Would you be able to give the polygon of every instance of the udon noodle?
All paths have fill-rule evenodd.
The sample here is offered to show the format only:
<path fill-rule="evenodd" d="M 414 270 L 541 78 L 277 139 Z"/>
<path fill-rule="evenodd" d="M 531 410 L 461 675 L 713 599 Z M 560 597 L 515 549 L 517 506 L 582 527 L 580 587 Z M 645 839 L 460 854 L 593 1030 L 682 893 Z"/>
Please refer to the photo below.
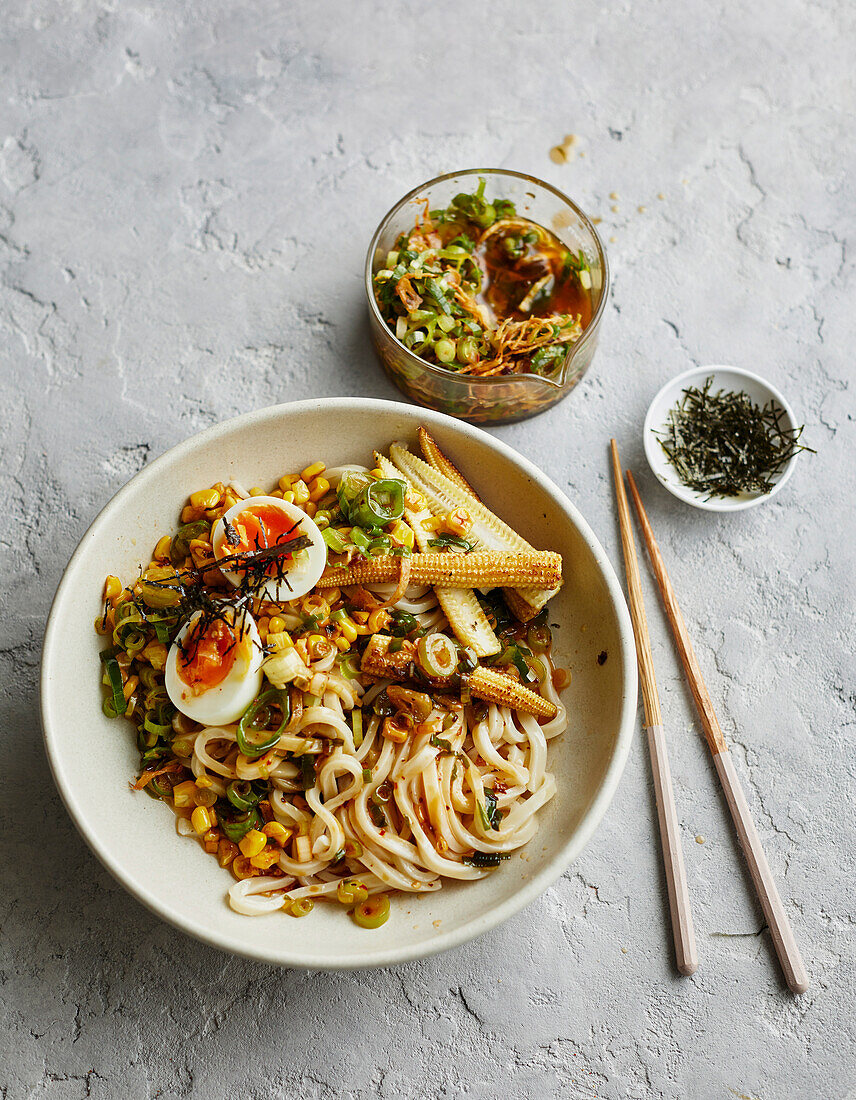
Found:
<path fill-rule="evenodd" d="M 384 923 L 390 893 L 422 894 L 440 890 L 445 880 L 481 880 L 534 837 L 540 812 L 558 790 L 548 766 L 548 743 L 566 730 L 567 718 L 559 693 L 565 674 L 554 666 L 545 605 L 554 588 L 536 586 L 545 573 L 520 573 L 542 556 L 491 515 L 459 474 L 458 486 L 423 439 L 428 462 L 417 466 L 399 452 L 396 467 L 325 469 L 321 463 L 282 480 L 269 497 L 233 482 L 191 495 L 164 559 L 161 540 L 148 570 L 126 589 L 107 578 L 105 612 L 96 627 L 114 641 L 105 658 L 106 714 L 129 717 L 138 728 L 142 787 L 172 806 L 179 834 L 194 838 L 236 876 L 227 896 L 232 909 L 251 917 L 281 910 L 302 916 L 321 898 L 341 902 L 364 928 Z M 254 511 L 266 540 L 236 550 L 242 512 L 260 499 L 300 508 L 298 549 L 277 557 L 267 544 L 272 521 L 259 504 Z M 298 580 L 310 522 L 325 538 L 324 573 L 300 596 L 271 599 L 271 584 Z M 248 659 L 251 704 L 229 711 L 231 686 L 250 619 L 259 639 Z M 407 581 L 419 567 L 431 574 L 464 568 L 470 554 L 483 572 L 456 589 L 445 575 L 429 583 Z M 356 567 L 393 577 L 354 582 Z M 200 719 L 200 701 L 227 720 Z M 514 578 L 502 596 L 490 577 Z M 228 539 L 225 555 L 216 551 L 221 523 Z M 244 572 L 229 586 L 229 570 Z M 437 663 L 451 653 L 449 669 Z"/>

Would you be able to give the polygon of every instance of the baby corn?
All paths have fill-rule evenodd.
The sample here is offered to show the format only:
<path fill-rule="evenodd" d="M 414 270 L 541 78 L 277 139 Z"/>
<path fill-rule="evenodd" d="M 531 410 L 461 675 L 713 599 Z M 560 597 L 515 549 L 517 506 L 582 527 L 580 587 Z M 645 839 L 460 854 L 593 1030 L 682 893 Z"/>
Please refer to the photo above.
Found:
<path fill-rule="evenodd" d="M 473 497 L 476 501 L 481 502 L 479 497 L 471 485 L 460 471 L 444 453 L 430 434 L 424 427 L 420 426 L 418 430 L 418 438 L 425 461 Z"/>
<path fill-rule="evenodd" d="M 469 684 L 471 694 L 484 701 L 534 714 L 549 719 L 554 718 L 557 712 L 555 704 L 532 691 L 518 682 L 490 668 L 479 666 L 471 673 Z"/>
<path fill-rule="evenodd" d="M 435 591 L 439 603 L 454 633 L 463 645 L 471 647 L 477 656 L 483 657 L 499 653 L 502 646 L 492 629 L 471 587 L 449 588 L 437 587 Z M 405 517 L 414 534 L 420 553 L 431 553 L 433 549 L 428 544 L 434 534 L 425 525 L 432 517 L 422 497 L 389 459 L 378 452 L 374 452 L 375 461 L 385 476 L 404 480 L 407 489 L 405 497 Z"/>
<path fill-rule="evenodd" d="M 388 651 L 393 638 L 386 635 L 376 634 L 371 636 L 362 656 L 361 668 L 363 672 L 381 679 L 391 678 L 405 681 L 410 678 L 411 668 L 416 656 L 416 647 L 412 642 L 404 640 L 398 650 L 394 652 Z"/>
<path fill-rule="evenodd" d="M 482 700 L 550 719 L 556 716 L 557 710 L 555 704 L 522 685 L 517 681 L 490 668 L 478 665 L 469 677 L 469 688 L 471 695 Z M 390 652 L 391 637 L 383 635 L 374 635 L 370 640 L 363 654 L 361 666 L 362 671 L 379 679 L 409 680 L 412 676 L 412 667 L 416 657 L 416 646 L 411 642 L 405 640 L 396 651 Z"/>
<path fill-rule="evenodd" d="M 411 556 L 411 583 L 446 588 L 474 588 L 521 585 L 543 588 L 557 587 L 561 582 L 561 556 L 554 552 L 512 552 L 476 551 L 469 553 L 415 554 Z M 318 581 L 318 588 L 397 581 L 399 573 L 399 559 L 391 557 L 376 557 L 341 568 L 329 568 Z"/>
<path fill-rule="evenodd" d="M 390 447 L 391 461 L 405 476 L 413 488 L 423 496 L 430 511 L 436 514 L 445 514 L 459 506 L 468 510 L 473 522 L 467 538 L 478 548 L 523 552 L 534 550 L 528 542 L 476 499 L 456 481 L 420 459 L 399 443 L 393 443 Z M 533 618 L 555 593 L 555 589 L 526 586 L 506 589 L 511 595 L 509 605 L 519 619 L 523 622 Z"/>

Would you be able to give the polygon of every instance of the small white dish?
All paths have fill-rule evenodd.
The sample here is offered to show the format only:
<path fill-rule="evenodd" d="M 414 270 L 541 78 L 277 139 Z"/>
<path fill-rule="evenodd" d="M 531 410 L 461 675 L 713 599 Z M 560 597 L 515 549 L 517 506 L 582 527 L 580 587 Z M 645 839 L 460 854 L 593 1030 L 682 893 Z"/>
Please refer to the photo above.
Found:
<path fill-rule="evenodd" d="M 621 588 L 601 545 L 572 503 L 537 467 L 488 434 L 445 415 L 401 403 L 351 398 L 314 400 L 259 410 L 217 425 L 180 444 L 143 469 L 110 501 L 83 537 L 68 566 L 53 603 L 42 653 L 41 714 L 50 768 L 69 813 L 91 849 L 124 888 L 163 919 L 214 947 L 269 963 L 317 970 L 385 966 L 416 959 L 460 944 L 491 929 L 531 902 L 561 875 L 591 837 L 614 794 L 627 757 L 636 719 L 636 662 L 632 629 Z M 395 898 L 389 921 L 375 932 L 358 928 L 338 907 L 318 905 L 310 917 L 297 921 L 281 913 L 244 917 L 230 909 L 225 896 L 233 878 L 195 844 L 177 835 L 169 808 L 128 789 L 139 762 L 131 726 L 104 717 L 98 655 L 105 642 L 93 632 L 106 573 L 132 578 L 157 538 L 171 530 L 189 491 L 220 479 L 265 485 L 319 457 L 332 466 L 365 460 L 373 448 L 397 439 L 413 440 L 418 425 L 423 423 L 504 518 L 535 544 L 562 553 L 566 583 L 550 605 L 557 659 L 574 674 L 563 697 L 569 712 L 569 730 L 550 745 L 549 765 L 558 782 L 558 794 L 541 813 L 539 832 L 520 853 L 481 883 L 452 883 L 436 893 Z"/>
<path fill-rule="evenodd" d="M 663 431 L 667 424 L 669 411 L 678 403 L 684 390 L 693 386 L 701 388 L 708 377 L 713 376 L 712 390 L 744 391 L 755 404 L 763 406 L 772 399 L 783 411 L 782 425 L 791 430 L 799 425 L 792 409 L 779 390 L 757 374 L 727 365 L 712 365 L 692 369 L 678 376 L 663 386 L 651 402 L 644 422 L 643 441 L 646 458 L 651 469 L 663 486 L 677 498 L 697 508 L 719 512 L 732 512 L 747 509 L 769 500 L 778 493 L 790 477 L 798 454 L 793 455 L 779 473 L 775 475 L 773 488 L 768 493 L 745 493 L 735 497 L 713 497 L 709 499 L 704 494 L 689 488 L 683 483 L 661 447 L 656 433 Z"/>

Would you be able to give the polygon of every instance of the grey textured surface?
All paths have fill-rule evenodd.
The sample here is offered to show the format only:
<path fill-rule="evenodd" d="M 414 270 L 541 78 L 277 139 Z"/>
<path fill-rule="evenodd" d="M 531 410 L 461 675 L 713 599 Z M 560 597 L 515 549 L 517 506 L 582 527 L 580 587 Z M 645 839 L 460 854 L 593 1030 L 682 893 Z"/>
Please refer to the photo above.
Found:
<path fill-rule="evenodd" d="M 2 963 L 0 967 L 0 1094 L 5 1097 L 496 1097 L 842 1098 L 854 1095 L 853 1014 L 853 395 L 853 8 L 842 0 L 739 3 L 481 3 L 155 2 L 8 0 L 0 14 L 0 360 L 2 364 L 3 610 L 0 765 Z M 622 786 L 595 840 L 556 887 L 507 926 L 456 952 L 398 970 L 337 976 L 281 972 L 218 954 L 163 925 L 113 884 L 71 827 L 49 779 L 37 723 L 36 678 L 43 623 L 64 563 L 98 508 L 148 459 L 209 423 L 256 406 L 315 395 L 392 395 L 369 350 L 360 269 L 370 231 L 400 193 L 437 172 L 482 162 L 532 171 L 565 189 L 602 222 L 616 278 L 600 351 L 591 373 L 569 399 L 538 420 L 497 431 L 566 488 L 619 564 L 605 443 L 614 431 L 642 486 L 814 984 L 799 1000 L 784 991 L 650 583 L 649 608 L 702 960 L 693 980 L 674 975 L 645 744 L 637 739 Z M 726 361 L 762 372 L 792 398 L 816 447 L 775 502 L 722 519 L 680 507 L 642 472 L 640 428 L 646 404 L 662 382 L 691 364 Z M 559 168 L 547 151 L 569 131 L 580 135 L 579 154 Z"/>

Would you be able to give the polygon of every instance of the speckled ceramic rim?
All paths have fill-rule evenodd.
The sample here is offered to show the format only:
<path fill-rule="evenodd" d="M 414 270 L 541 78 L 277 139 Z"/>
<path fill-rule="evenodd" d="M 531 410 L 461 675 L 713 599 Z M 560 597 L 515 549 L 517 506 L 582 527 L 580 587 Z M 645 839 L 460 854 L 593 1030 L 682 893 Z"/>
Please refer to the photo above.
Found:
<path fill-rule="evenodd" d="M 629 751 L 636 717 L 637 675 L 632 629 L 622 590 L 604 551 L 581 515 L 554 483 L 533 464 L 484 431 L 443 414 L 419 409 L 419 418 L 427 424 L 441 426 L 490 446 L 539 484 L 557 508 L 580 532 L 603 576 L 616 617 L 624 672 L 619 726 L 611 758 L 598 791 L 573 835 L 539 874 L 524 882 L 515 896 L 447 934 L 436 934 L 403 949 L 381 949 L 374 956 L 323 962 L 297 953 L 292 957 L 279 953 L 276 958 L 247 948 L 238 938 L 202 930 L 168 905 L 154 900 L 145 884 L 116 862 L 88 827 L 84 807 L 78 803 L 59 766 L 58 742 L 62 735 L 62 700 L 51 695 L 51 669 L 69 658 L 55 643 L 59 623 L 72 592 L 73 574 L 87 552 L 90 539 L 122 509 L 131 490 L 139 481 L 155 482 L 163 467 L 192 453 L 199 446 L 265 420 L 272 423 L 288 409 L 289 416 L 323 408 L 333 417 L 339 409 L 363 409 L 369 413 L 402 408 L 400 403 L 362 399 L 338 398 L 314 400 L 264 408 L 218 424 L 172 448 L 137 474 L 99 513 L 75 550 L 56 593 L 48 619 L 41 664 L 40 710 L 47 755 L 57 788 L 76 827 L 99 860 L 126 890 L 153 912 L 182 931 L 216 948 L 265 962 L 302 969 L 338 970 L 382 967 L 403 963 L 450 949 L 481 935 L 514 915 L 556 881 L 589 841 L 616 791 Z"/>
<path fill-rule="evenodd" d="M 596 246 L 602 270 L 602 289 L 598 306 L 580 338 L 572 347 L 571 361 L 582 348 L 597 334 L 609 295 L 610 285 L 610 271 L 606 251 L 596 228 L 584 211 L 562 192 L 550 184 L 528 174 L 501 168 L 475 168 L 446 173 L 425 182 L 410 191 L 393 206 L 381 220 L 372 238 L 367 254 L 365 268 L 365 288 L 370 310 L 389 334 L 390 338 L 413 363 L 418 368 L 441 379 L 466 378 L 467 384 L 488 387 L 499 382 L 509 384 L 510 376 L 497 377 L 462 374 L 439 367 L 417 356 L 401 342 L 389 328 L 380 311 L 373 290 L 373 265 L 379 239 L 391 218 L 405 205 L 415 200 L 423 192 L 439 183 L 469 175 L 491 177 L 504 176 L 526 181 L 553 194 L 576 214 L 591 234 Z M 563 389 L 565 376 L 564 370 L 562 383 L 530 373 L 518 375 L 522 379 L 539 381 L 549 388 Z"/>
<path fill-rule="evenodd" d="M 715 498 L 708 500 L 702 495 L 679 482 L 658 443 L 655 432 L 663 427 L 662 422 L 654 423 L 656 411 L 667 397 L 669 407 L 675 404 L 684 389 L 692 385 L 700 386 L 708 376 L 726 372 L 750 381 L 767 394 L 765 402 L 771 399 L 780 407 L 791 427 L 796 427 L 798 423 L 794 411 L 779 390 L 758 374 L 725 364 L 716 364 L 691 369 L 672 379 L 661 388 L 650 403 L 643 426 L 643 445 L 647 461 L 658 482 L 678 499 L 699 509 L 723 513 L 741 511 L 769 501 L 783 488 L 792 474 L 799 452 L 790 458 L 770 492 L 745 498 Z"/>

